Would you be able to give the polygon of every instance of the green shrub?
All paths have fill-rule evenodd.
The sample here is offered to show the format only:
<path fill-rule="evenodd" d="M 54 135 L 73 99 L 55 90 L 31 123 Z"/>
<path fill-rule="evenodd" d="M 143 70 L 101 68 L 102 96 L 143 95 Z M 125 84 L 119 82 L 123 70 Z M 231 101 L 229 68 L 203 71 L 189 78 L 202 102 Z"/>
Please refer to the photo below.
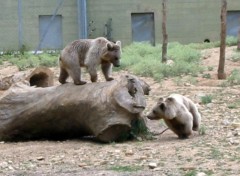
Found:
<path fill-rule="evenodd" d="M 140 166 L 112 166 L 107 169 L 119 172 L 135 172 L 140 170 L 143 168 Z"/>
<path fill-rule="evenodd" d="M 226 45 L 228 46 L 232 46 L 237 45 L 237 37 L 229 36 L 227 36 L 226 41 Z"/>
<path fill-rule="evenodd" d="M 201 101 L 203 104 L 207 104 L 212 102 L 212 96 L 211 95 L 208 95 L 201 97 Z"/>
<path fill-rule="evenodd" d="M 240 52 L 234 52 L 231 57 L 231 60 L 234 62 L 236 62 L 240 61 Z"/>
<path fill-rule="evenodd" d="M 236 69 L 234 69 L 231 73 L 229 77 L 227 79 L 228 84 L 231 85 L 239 85 L 240 83 L 240 70 Z"/>
<path fill-rule="evenodd" d="M 188 46 L 194 49 L 202 50 L 203 49 L 208 49 L 218 47 L 220 46 L 220 42 L 218 41 L 214 42 L 211 42 L 207 43 L 209 42 L 199 43 L 194 43 L 188 44 Z"/>
<path fill-rule="evenodd" d="M 52 56 L 51 54 L 44 53 L 39 55 L 40 65 L 43 66 L 49 67 L 53 67 L 57 66 L 58 62 L 58 60 L 56 56 Z"/>
<path fill-rule="evenodd" d="M 188 74 L 196 76 L 198 73 L 203 71 L 203 68 L 198 64 L 200 60 L 200 53 L 198 50 L 191 48 L 186 45 L 182 45 L 179 43 L 175 42 L 168 45 L 168 56 L 172 59 L 174 63 L 172 65 L 168 65 L 161 62 L 161 45 L 152 46 L 147 43 L 134 43 L 130 45 L 123 48 L 123 51 L 121 63 L 121 68 L 132 72 L 135 74 L 143 76 L 153 77 L 155 80 L 160 81 L 165 77 L 171 77 L 183 75 Z"/>

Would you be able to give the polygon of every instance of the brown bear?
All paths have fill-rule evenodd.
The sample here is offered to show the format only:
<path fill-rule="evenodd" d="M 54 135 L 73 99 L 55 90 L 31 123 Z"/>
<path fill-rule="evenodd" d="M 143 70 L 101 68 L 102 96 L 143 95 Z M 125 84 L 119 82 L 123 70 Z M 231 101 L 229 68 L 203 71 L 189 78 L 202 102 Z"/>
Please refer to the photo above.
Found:
<path fill-rule="evenodd" d="M 66 83 L 66 80 L 70 74 L 70 76 L 73 80 L 75 85 L 82 85 L 87 82 L 81 80 L 81 67 L 86 67 L 86 68 L 90 75 L 92 83 L 97 81 L 97 66 L 101 64 L 101 68 L 106 81 L 110 81 L 114 79 L 110 76 L 112 69 L 112 65 L 116 67 L 120 67 L 121 46 L 121 42 L 117 40 L 116 44 L 110 41 L 103 37 L 100 37 L 95 39 L 84 39 L 76 40 L 67 45 L 62 51 L 59 58 L 60 71 L 59 82 L 63 84 Z"/>
<path fill-rule="evenodd" d="M 196 105 L 193 102 L 193 101 L 186 97 L 182 95 L 178 94 L 172 94 L 166 98 L 160 98 L 156 105 L 154 106 L 152 110 L 147 116 L 149 119 L 154 120 L 159 119 L 163 119 L 167 125 L 180 139 L 184 139 L 189 137 L 192 133 L 193 130 L 198 131 L 200 126 L 201 120 L 201 116 Z"/>

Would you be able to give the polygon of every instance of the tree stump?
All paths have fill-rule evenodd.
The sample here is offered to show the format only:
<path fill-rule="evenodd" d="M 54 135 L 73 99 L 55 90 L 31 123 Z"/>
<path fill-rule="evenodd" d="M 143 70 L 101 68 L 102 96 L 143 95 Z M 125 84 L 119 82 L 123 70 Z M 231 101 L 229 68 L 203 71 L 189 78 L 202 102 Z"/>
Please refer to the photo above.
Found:
<path fill-rule="evenodd" d="M 57 86 L 43 88 L 35 87 L 31 87 L 21 82 L 16 84 L 6 91 L 0 98 L 0 140 L 24 140 L 45 138 L 52 139 L 73 138 L 84 136 L 94 136 L 100 141 L 104 142 L 117 141 L 124 133 L 129 133 L 132 127 L 131 123 L 141 118 L 141 112 L 145 109 L 146 105 L 144 94 L 149 92 L 149 86 L 143 81 L 134 76 L 126 75 L 117 80 L 99 83 L 90 83 L 85 85 L 79 86 L 69 83 Z"/>

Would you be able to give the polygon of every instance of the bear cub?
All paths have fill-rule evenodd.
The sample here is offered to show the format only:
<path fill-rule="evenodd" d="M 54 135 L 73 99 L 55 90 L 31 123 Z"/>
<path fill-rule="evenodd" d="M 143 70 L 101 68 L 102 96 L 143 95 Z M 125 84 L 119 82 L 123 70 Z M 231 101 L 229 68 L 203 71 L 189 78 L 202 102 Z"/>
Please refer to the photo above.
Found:
<path fill-rule="evenodd" d="M 97 82 L 97 66 L 100 65 L 104 76 L 107 82 L 114 79 L 110 76 L 112 69 L 112 65 L 116 67 L 120 67 L 121 46 L 121 42 L 117 40 L 116 44 L 110 41 L 103 37 L 101 37 L 94 39 L 84 39 L 76 40 L 67 45 L 61 52 L 59 59 L 60 73 L 59 82 L 63 84 L 66 83 L 66 79 L 70 76 L 73 80 L 75 85 L 82 85 L 87 82 L 81 80 L 81 67 L 85 67 L 90 75 L 91 81 L 93 82 Z"/>
<path fill-rule="evenodd" d="M 192 133 L 194 129 L 194 131 L 198 131 L 200 126 L 201 120 L 201 116 L 196 105 L 193 102 L 193 101 L 186 97 L 182 95 L 178 94 L 172 94 L 166 98 L 160 98 L 156 105 L 152 108 L 151 112 L 147 115 L 148 118 L 152 120 L 163 119 L 167 126 L 181 139 L 185 139 L 189 137 Z"/>

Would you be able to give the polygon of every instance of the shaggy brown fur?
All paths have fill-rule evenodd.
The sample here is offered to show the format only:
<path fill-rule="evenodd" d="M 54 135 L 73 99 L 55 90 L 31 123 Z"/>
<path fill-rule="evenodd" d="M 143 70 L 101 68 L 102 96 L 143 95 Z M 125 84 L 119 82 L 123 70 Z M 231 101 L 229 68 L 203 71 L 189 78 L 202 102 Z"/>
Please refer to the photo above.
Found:
<path fill-rule="evenodd" d="M 178 135 L 178 137 L 183 139 L 186 138 L 192 134 L 192 130 L 197 131 L 198 131 L 200 124 L 201 120 L 201 116 L 195 104 L 188 98 L 184 96 L 177 94 L 173 94 L 166 98 L 160 98 L 156 105 L 154 106 L 152 110 L 147 116 L 148 118 L 152 120 L 157 119 L 163 119 L 167 125 L 174 133 Z"/>
<path fill-rule="evenodd" d="M 59 82 L 63 84 L 65 83 L 68 76 L 72 77 L 74 84 L 79 85 L 85 84 L 86 82 L 81 80 L 81 67 L 86 67 L 90 75 L 92 83 L 97 81 L 97 66 L 101 64 L 102 71 L 105 77 L 106 81 L 110 81 L 114 78 L 110 77 L 112 66 L 119 67 L 120 65 L 121 46 L 121 42 L 117 40 L 116 44 L 115 44 L 102 37 L 94 39 L 82 39 L 74 41 L 66 46 L 62 51 L 59 58 L 60 69 L 60 73 Z"/>

